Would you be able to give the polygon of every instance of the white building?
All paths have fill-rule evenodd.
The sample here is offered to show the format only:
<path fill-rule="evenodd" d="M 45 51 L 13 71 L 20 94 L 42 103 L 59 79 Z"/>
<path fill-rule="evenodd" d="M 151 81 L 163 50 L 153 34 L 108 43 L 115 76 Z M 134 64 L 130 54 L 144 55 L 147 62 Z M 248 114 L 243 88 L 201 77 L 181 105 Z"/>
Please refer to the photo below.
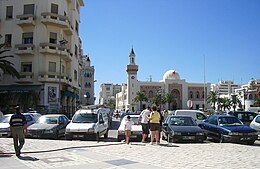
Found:
<path fill-rule="evenodd" d="M 94 105 L 95 101 L 94 92 L 94 84 L 95 80 L 94 79 L 94 75 L 95 71 L 94 66 L 91 66 L 91 62 L 89 56 L 84 56 L 83 59 L 82 71 L 81 76 L 81 90 L 80 101 L 82 105 Z"/>
<path fill-rule="evenodd" d="M 222 80 L 217 83 L 219 84 L 214 84 L 210 85 L 212 86 L 212 91 L 217 92 L 220 97 L 225 97 L 230 98 L 232 93 L 233 94 L 234 94 L 236 89 L 240 88 L 241 86 L 237 84 L 233 84 L 235 83 L 232 81 L 226 80 Z"/>
<path fill-rule="evenodd" d="M 17 79 L 6 75 L 1 74 L 0 85 L 1 100 L 0 104 L 5 106 L 8 105 L 12 106 L 18 104 L 22 106 L 26 109 L 29 107 L 33 107 L 42 111 L 56 112 L 60 110 L 67 113 L 74 112 L 79 100 L 80 82 L 79 83 L 81 68 L 81 59 L 82 55 L 81 50 L 81 41 L 79 37 L 80 7 L 84 6 L 83 0 L 0 0 L 0 34 L 2 37 L 0 43 L 6 42 L 8 44 L 7 49 L 11 51 L 5 53 L 5 55 L 12 55 L 15 57 L 10 59 L 17 71 L 20 72 L 21 78 Z"/>
<path fill-rule="evenodd" d="M 165 73 L 162 80 L 159 82 L 143 82 L 138 80 L 137 71 L 138 73 L 138 66 L 135 62 L 135 54 L 133 49 L 132 49 L 129 56 L 129 63 L 126 68 L 127 74 L 127 87 L 124 87 L 125 90 L 117 94 L 116 103 L 117 106 L 116 109 L 129 109 L 130 111 L 134 111 L 144 109 L 148 105 L 150 105 L 154 95 L 159 93 L 164 94 L 171 92 L 173 93 L 176 104 L 169 106 L 168 104 L 162 105 L 162 109 L 188 109 L 187 101 L 190 100 L 193 102 L 192 109 L 196 109 L 203 108 L 206 103 L 206 97 L 210 90 L 210 83 L 189 83 L 182 79 L 180 77 L 178 72 L 174 70 L 170 70 Z M 144 92 L 150 101 L 142 103 L 144 104 L 140 107 L 139 103 L 135 102 L 134 99 L 138 91 Z M 206 108 L 210 106 L 206 105 Z"/>
<path fill-rule="evenodd" d="M 111 100 L 115 100 L 116 98 L 116 94 L 120 92 L 121 92 L 122 88 L 122 86 L 126 86 L 123 84 L 122 85 L 116 84 L 108 83 L 104 83 L 100 85 L 99 102 L 99 104 L 103 105 L 103 104 L 107 103 Z"/>

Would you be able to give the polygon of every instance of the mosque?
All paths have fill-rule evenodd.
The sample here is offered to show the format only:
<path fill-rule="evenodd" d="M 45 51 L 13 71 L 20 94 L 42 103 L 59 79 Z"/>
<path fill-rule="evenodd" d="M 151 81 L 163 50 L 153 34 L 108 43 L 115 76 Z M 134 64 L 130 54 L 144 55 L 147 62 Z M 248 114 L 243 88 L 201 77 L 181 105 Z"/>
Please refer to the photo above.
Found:
<path fill-rule="evenodd" d="M 186 79 L 181 79 L 179 73 L 175 70 L 168 70 L 164 75 L 162 80 L 158 82 L 151 82 L 139 81 L 137 74 L 138 70 L 138 66 L 135 62 L 135 58 L 136 56 L 133 47 L 129 55 L 129 63 L 126 68 L 127 76 L 127 84 L 122 86 L 121 92 L 116 95 L 116 109 L 121 110 L 126 110 L 135 111 L 142 110 L 148 106 L 152 104 L 152 100 L 156 94 L 161 94 L 165 95 L 168 93 L 172 92 L 175 101 L 171 104 L 166 103 L 163 105 L 161 105 L 161 109 L 175 110 L 178 109 L 197 109 L 204 108 L 206 104 L 206 108 L 211 106 L 205 102 L 206 101 L 207 96 L 211 89 L 211 83 L 189 83 L 184 80 Z M 142 105 L 140 105 L 140 102 L 135 102 L 134 98 L 138 92 L 143 92 L 147 96 L 148 100 L 147 102 L 142 101 Z"/>

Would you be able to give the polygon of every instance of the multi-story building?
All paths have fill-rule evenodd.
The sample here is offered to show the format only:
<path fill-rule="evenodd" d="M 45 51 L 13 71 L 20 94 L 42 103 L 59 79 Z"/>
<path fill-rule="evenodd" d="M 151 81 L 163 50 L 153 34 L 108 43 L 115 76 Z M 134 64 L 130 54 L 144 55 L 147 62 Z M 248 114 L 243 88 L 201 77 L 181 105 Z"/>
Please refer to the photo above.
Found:
<path fill-rule="evenodd" d="M 235 93 L 235 89 L 237 89 L 241 87 L 241 85 L 236 84 L 235 85 L 233 81 L 225 80 L 221 80 L 223 81 L 219 81 L 218 84 L 212 84 L 212 91 L 213 91 L 217 92 L 220 97 L 223 96 L 221 97 L 226 97 L 230 98 L 228 97 L 232 96 L 230 95 Z"/>
<path fill-rule="evenodd" d="M 103 105 L 103 104 L 107 103 L 111 100 L 115 100 L 116 98 L 116 94 L 120 92 L 121 92 L 122 88 L 123 85 L 124 87 L 124 84 L 121 85 L 117 84 L 108 83 L 104 83 L 100 85 L 99 102 L 99 104 Z"/>
<path fill-rule="evenodd" d="M 91 66 L 91 62 L 89 56 L 84 56 L 83 59 L 82 71 L 81 76 L 81 90 L 80 101 L 82 105 L 94 105 L 95 101 L 94 92 L 94 81 L 95 83 L 94 77 L 94 73 L 95 71 L 94 66 Z"/>
<path fill-rule="evenodd" d="M 179 73 L 175 70 L 169 70 L 164 74 L 163 79 L 159 82 L 151 82 L 153 81 L 145 82 L 139 81 L 137 74 L 139 66 L 135 62 L 135 53 L 133 49 L 132 49 L 129 55 L 129 63 L 126 68 L 127 74 L 127 86 L 124 87 L 124 90 L 116 95 L 117 96 L 116 101 L 117 101 L 116 105 L 117 105 L 116 109 L 122 109 L 134 111 L 142 110 L 153 102 L 154 96 L 158 94 L 165 95 L 168 93 L 172 93 L 174 98 L 174 104 L 170 105 L 166 104 L 161 106 L 162 109 L 169 109 L 173 110 L 178 109 L 192 109 L 207 108 L 210 106 L 206 102 L 206 97 L 210 90 L 210 83 L 189 83 L 182 79 L 180 77 Z M 137 92 L 143 92 L 147 96 L 148 100 L 147 102 L 142 102 L 142 105 L 138 102 L 135 101 L 135 97 L 137 94 Z"/>
<path fill-rule="evenodd" d="M 4 74 L 0 80 L 1 106 L 12 105 L 19 104 L 25 108 L 32 107 L 36 109 L 42 108 L 42 111 L 55 112 L 60 111 L 70 113 L 74 111 L 79 99 L 80 84 L 79 80 L 81 69 L 80 61 L 82 56 L 81 47 L 81 41 L 79 37 L 80 7 L 84 6 L 83 0 L 0 0 L 0 34 L 2 37 L 0 43 L 6 42 L 6 49 L 11 50 L 4 55 L 13 55 L 14 57 L 10 59 L 16 69 L 21 75 L 20 80 Z"/>

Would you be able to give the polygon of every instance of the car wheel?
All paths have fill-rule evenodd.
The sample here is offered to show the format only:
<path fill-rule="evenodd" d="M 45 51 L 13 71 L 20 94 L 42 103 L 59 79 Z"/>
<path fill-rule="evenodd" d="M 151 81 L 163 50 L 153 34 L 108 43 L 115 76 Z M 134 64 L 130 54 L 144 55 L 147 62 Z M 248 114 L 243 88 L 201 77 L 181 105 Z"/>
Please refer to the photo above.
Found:
<path fill-rule="evenodd" d="M 107 132 L 104 134 L 104 138 L 108 138 L 108 134 L 109 130 L 107 128 Z"/>
<path fill-rule="evenodd" d="M 119 142 L 121 142 L 121 140 L 118 135 L 117 140 Z"/>
<path fill-rule="evenodd" d="M 171 141 L 171 139 L 169 134 L 167 134 L 167 140 L 169 144 Z"/>
<path fill-rule="evenodd" d="M 165 138 L 164 134 L 162 134 L 162 140 L 166 140 L 166 136 Z"/>
<path fill-rule="evenodd" d="M 96 133 L 96 139 L 98 143 L 100 141 L 99 132 Z"/>
<path fill-rule="evenodd" d="M 225 141 L 224 135 L 222 134 L 220 134 L 219 139 L 219 143 L 224 143 Z"/>

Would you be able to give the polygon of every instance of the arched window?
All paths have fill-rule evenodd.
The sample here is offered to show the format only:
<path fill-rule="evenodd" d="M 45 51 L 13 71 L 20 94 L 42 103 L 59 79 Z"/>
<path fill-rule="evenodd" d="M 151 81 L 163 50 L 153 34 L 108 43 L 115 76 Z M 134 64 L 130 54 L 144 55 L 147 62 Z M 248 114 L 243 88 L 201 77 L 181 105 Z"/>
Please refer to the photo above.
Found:
<path fill-rule="evenodd" d="M 248 96 L 249 100 L 253 100 L 253 95 L 252 94 L 248 94 L 250 95 Z"/>
<path fill-rule="evenodd" d="M 149 91 L 148 97 L 151 98 L 153 97 L 153 91 Z"/>
<path fill-rule="evenodd" d="M 202 98 L 203 100 L 205 96 L 204 95 L 204 90 L 202 93 Z"/>
<path fill-rule="evenodd" d="M 196 98 L 199 99 L 200 97 L 199 91 L 197 91 L 196 94 Z"/>
<path fill-rule="evenodd" d="M 194 98 L 193 97 L 193 93 L 194 92 L 190 91 L 189 96 L 190 99 Z"/>
<path fill-rule="evenodd" d="M 90 98 L 90 93 L 88 92 L 86 92 L 85 96 L 86 98 Z"/>

